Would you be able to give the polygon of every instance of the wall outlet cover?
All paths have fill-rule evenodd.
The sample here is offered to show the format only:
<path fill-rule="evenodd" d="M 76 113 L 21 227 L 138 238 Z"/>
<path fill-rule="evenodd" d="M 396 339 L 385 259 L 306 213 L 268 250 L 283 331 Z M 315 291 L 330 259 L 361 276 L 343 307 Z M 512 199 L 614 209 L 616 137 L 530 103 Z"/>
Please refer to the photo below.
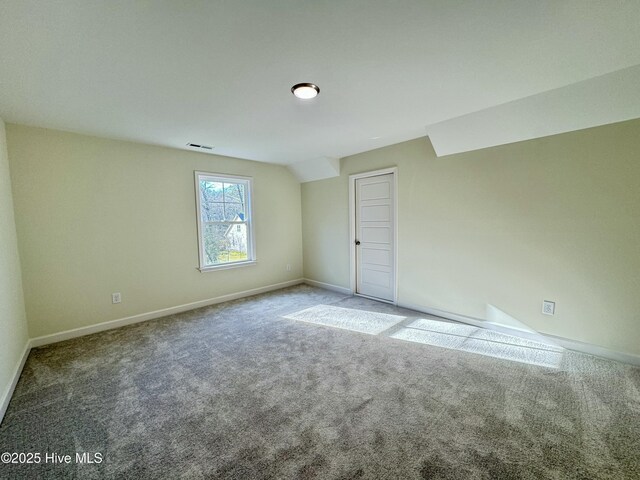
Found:
<path fill-rule="evenodd" d="M 555 302 L 546 300 L 543 301 L 542 310 L 542 314 L 549 315 L 554 315 L 555 311 Z"/>
<path fill-rule="evenodd" d="M 113 304 L 117 304 L 121 303 L 121 293 L 117 292 L 119 293 L 112 293 L 112 302 Z"/>

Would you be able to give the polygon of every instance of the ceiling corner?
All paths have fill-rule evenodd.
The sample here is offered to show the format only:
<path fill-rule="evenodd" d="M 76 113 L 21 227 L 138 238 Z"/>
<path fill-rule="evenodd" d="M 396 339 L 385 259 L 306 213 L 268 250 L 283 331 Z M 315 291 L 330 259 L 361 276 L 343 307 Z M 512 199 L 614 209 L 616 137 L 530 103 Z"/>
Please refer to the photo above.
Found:
<path fill-rule="evenodd" d="M 287 166 L 301 183 L 302 183 L 336 177 L 340 175 L 340 159 L 332 157 L 321 157 L 313 159 L 300 161 Z"/>

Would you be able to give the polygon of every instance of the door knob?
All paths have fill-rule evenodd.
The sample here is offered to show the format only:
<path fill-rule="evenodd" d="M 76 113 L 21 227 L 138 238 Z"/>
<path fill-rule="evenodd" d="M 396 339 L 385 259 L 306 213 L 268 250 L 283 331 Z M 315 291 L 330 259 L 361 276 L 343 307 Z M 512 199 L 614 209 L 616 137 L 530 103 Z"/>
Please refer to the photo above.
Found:
<path fill-rule="evenodd" d="M 359 246 L 361 242 L 359 240 L 355 240 L 355 245 L 358 246 Z"/>

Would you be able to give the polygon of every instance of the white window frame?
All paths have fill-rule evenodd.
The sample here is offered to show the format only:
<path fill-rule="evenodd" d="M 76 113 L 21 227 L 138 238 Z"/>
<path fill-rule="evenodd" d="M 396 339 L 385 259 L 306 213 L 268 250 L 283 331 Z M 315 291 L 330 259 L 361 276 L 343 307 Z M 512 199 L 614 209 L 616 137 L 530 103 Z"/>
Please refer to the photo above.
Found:
<path fill-rule="evenodd" d="M 253 188 L 253 178 L 251 177 L 215 173 L 199 171 L 194 172 L 196 204 L 197 234 L 198 235 L 199 269 L 201 272 L 205 272 L 256 265 L 255 242 L 252 208 Z M 246 220 L 243 222 L 234 222 L 232 221 L 220 223 L 239 224 L 247 224 L 247 253 L 248 259 L 243 261 L 236 261 L 224 263 L 217 265 L 206 265 L 205 260 L 203 229 L 201 206 L 200 183 L 201 179 L 205 179 L 209 181 L 228 183 L 240 183 L 245 185 L 246 205 Z"/>

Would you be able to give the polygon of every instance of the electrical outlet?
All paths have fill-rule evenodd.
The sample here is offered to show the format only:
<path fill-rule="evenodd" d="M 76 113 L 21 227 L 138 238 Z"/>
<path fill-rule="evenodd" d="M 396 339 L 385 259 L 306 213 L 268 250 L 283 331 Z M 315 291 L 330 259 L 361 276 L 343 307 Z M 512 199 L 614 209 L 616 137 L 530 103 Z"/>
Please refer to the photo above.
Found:
<path fill-rule="evenodd" d="M 286 267 L 286 271 L 291 271 L 291 264 L 287 264 Z"/>
<path fill-rule="evenodd" d="M 113 304 L 117 304 L 121 303 L 121 293 L 117 292 L 118 293 L 112 293 L 112 302 Z"/>
<path fill-rule="evenodd" d="M 543 301 L 542 310 L 542 314 L 549 315 L 554 315 L 555 311 L 555 302 L 546 300 Z"/>

